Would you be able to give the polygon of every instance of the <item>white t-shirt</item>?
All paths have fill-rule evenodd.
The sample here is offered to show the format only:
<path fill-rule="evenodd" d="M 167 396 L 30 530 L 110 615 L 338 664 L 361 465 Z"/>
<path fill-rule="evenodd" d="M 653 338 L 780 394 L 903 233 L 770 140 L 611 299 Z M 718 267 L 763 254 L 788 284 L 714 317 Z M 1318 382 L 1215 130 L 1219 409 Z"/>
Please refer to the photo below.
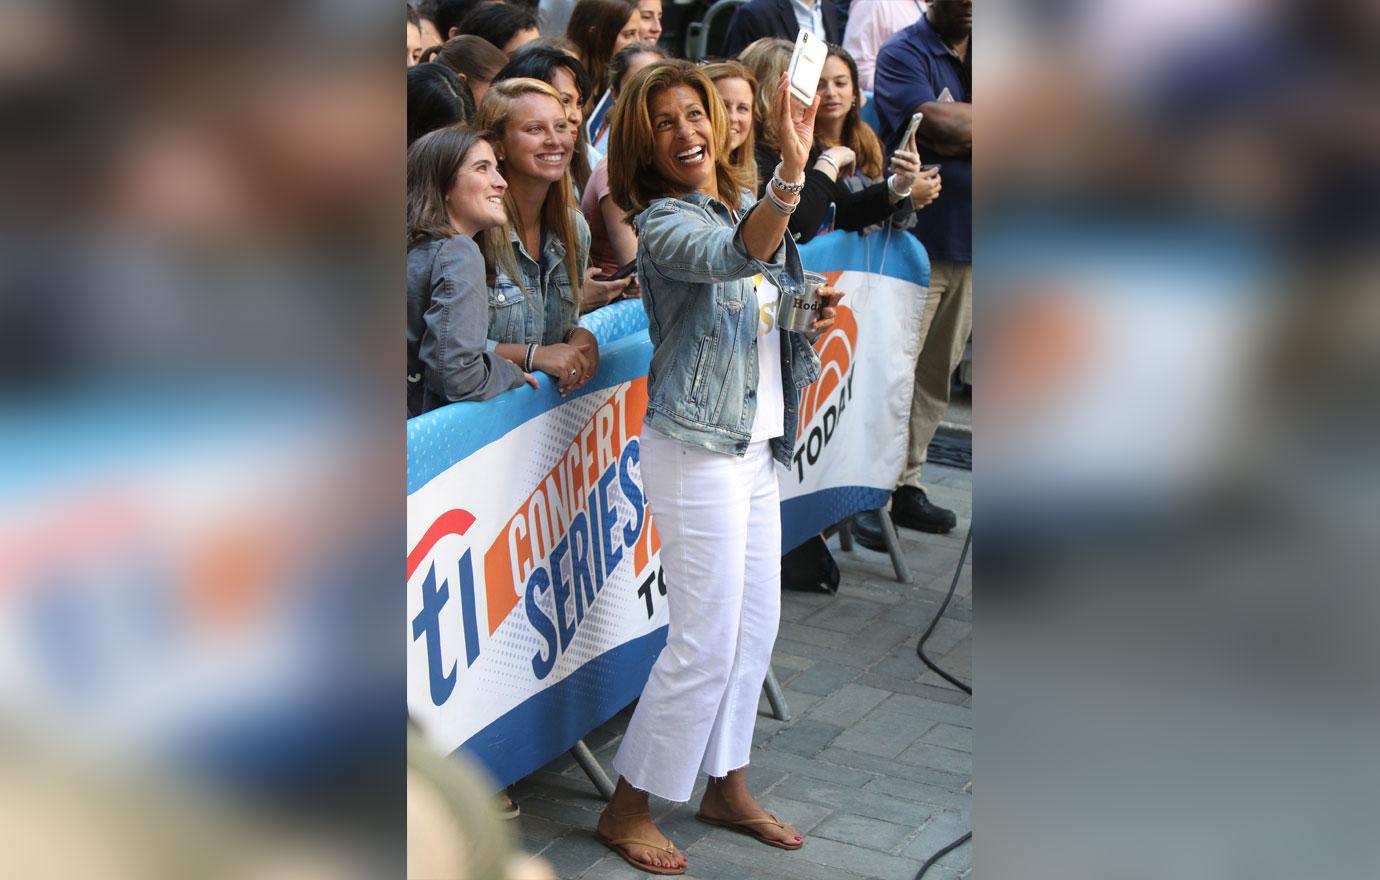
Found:
<path fill-rule="evenodd" d="M 756 399 L 757 406 L 750 440 L 755 443 L 784 435 L 784 399 L 783 394 L 780 340 L 776 322 L 779 299 L 779 292 L 773 283 L 761 275 L 754 277 L 759 307 L 757 351 L 759 372 Z"/>

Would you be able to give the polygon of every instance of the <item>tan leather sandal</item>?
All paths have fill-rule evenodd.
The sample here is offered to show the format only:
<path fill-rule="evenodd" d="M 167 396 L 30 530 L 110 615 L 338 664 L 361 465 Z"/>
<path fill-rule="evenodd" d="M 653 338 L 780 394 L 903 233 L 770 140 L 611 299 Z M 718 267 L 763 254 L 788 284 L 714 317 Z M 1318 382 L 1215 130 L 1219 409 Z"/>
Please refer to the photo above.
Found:
<path fill-rule="evenodd" d="M 595 839 L 616 853 L 626 862 L 632 866 L 648 873 L 660 875 L 683 875 L 686 871 L 686 867 L 662 868 L 636 859 L 631 856 L 626 847 L 636 845 L 649 849 L 660 850 L 675 858 L 681 855 L 675 844 L 667 839 L 664 844 L 633 837 L 610 839 L 595 830 L 594 835 Z"/>
<path fill-rule="evenodd" d="M 774 816 L 770 814 L 766 817 L 760 817 L 729 820 L 720 819 L 697 813 L 695 818 L 704 823 L 737 831 L 748 835 L 767 845 L 791 851 L 800 849 L 803 845 L 803 834 L 801 843 L 789 844 L 772 838 L 760 833 L 757 829 L 764 826 L 774 826 L 783 829 L 787 826 Z"/>

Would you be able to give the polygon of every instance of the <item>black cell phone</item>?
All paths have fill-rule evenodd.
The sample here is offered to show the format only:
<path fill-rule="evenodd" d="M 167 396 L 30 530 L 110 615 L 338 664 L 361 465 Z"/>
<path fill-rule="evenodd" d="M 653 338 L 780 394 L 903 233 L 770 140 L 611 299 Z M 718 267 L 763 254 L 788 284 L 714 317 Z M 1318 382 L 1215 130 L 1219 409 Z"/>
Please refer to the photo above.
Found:
<path fill-rule="evenodd" d="M 596 276 L 596 280 L 607 282 L 620 280 L 636 272 L 636 261 L 634 260 L 620 267 L 616 272 L 611 275 L 603 276 Z"/>

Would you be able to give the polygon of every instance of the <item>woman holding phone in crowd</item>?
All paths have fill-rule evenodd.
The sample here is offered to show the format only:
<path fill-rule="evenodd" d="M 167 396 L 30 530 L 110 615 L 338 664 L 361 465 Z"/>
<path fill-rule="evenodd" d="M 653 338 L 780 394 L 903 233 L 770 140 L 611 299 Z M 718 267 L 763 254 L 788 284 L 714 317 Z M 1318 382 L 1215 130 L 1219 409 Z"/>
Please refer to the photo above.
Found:
<path fill-rule="evenodd" d="M 581 296 L 580 284 L 588 259 L 589 229 L 573 201 L 569 167 L 572 144 L 567 117 L 558 93 L 546 83 L 527 77 L 494 82 L 477 112 L 477 126 L 495 133 L 498 166 L 509 187 L 503 198 L 507 223 L 484 231 L 480 240 L 488 275 L 489 310 L 488 339 L 496 344 L 496 352 L 529 372 L 539 370 L 553 376 L 562 395 L 583 386 L 597 371 L 599 361 L 596 337 L 576 324 Z"/>
<path fill-rule="evenodd" d="M 775 85 L 774 115 L 782 154 L 761 204 L 728 159 L 728 125 L 722 100 L 704 72 L 687 61 L 652 64 L 633 78 L 615 107 L 610 139 L 610 192 L 637 225 L 639 277 L 653 350 L 648 377 L 649 397 L 640 442 L 640 471 L 660 533 L 670 618 L 668 634 L 613 764 L 621 775 L 613 797 L 597 824 L 596 837 L 635 867 L 656 874 L 683 874 L 688 861 L 651 821 L 647 794 L 685 802 L 700 771 L 710 778 L 696 818 L 740 831 L 770 846 L 794 850 L 804 843 L 799 831 L 763 810 L 748 789 L 745 778 L 757 708 L 780 618 L 780 514 L 775 461 L 786 465 L 794 448 L 799 390 L 817 378 L 820 365 L 807 337 L 777 328 L 774 280 L 787 293 L 803 288 L 803 267 L 786 227 L 804 178 L 817 103 L 806 109 L 790 99 L 784 76 Z M 838 294 L 827 286 L 813 336 L 832 326 Z"/>
<path fill-rule="evenodd" d="M 484 337 L 488 307 L 484 259 L 473 237 L 485 229 L 504 226 L 506 219 L 501 200 L 507 188 L 490 143 L 468 127 L 450 126 L 422 136 L 409 149 L 407 159 L 407 279 L 408 406 L 409 418 L 450 402 L 487 399 L 529 381 L 535 388 L 536 379 L 489 350 Z"/>
<path fill-rule="evenodd" d="M 832 176 L 839 187 L 857 195 L 886 182 L 883 147 L 871 127 L 861 120 L 860 110 L 863 99 L 859 88 L 856 62 L 846 50 L 830 45 L 818 87 L 820 103 L 816 121 L 815 144 L 818 151 L 817 167 L 824 176 Z M 887 191 L 892 194 L 903 188 L 907 180 L 912 181 L 909 197 L 894 201 L 892 212 L 887 220 L 858 229 L 848 218 L 826 217 L 820 228 L 820 234 L 838 228 L 867 233 L 881 229 L 886 223 L 895 229 L 907 229 L 915 224 L 914 210 L 930 204 L 938 196 L 941 185 L 937 167 L 921 174 L 917 147 L 913 137 L 892 155 L 890 170 L 898 182 Z"/>

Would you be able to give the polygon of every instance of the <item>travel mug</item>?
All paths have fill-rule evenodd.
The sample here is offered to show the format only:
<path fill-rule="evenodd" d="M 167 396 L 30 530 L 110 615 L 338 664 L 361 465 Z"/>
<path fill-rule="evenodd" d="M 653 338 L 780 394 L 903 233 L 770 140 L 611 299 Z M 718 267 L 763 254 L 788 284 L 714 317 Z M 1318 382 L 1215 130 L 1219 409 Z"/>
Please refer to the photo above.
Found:
<path fill-rule="evenodd" d="M 823 275 L 811 272 L 804 272 L 804 290 L 795 294 L 783 294 L 778 311 L 778 326 L 780 330 L 804 333 L 808 333 L 819 316 L 824 303 L 820 290 L 827 280 Z"/>

